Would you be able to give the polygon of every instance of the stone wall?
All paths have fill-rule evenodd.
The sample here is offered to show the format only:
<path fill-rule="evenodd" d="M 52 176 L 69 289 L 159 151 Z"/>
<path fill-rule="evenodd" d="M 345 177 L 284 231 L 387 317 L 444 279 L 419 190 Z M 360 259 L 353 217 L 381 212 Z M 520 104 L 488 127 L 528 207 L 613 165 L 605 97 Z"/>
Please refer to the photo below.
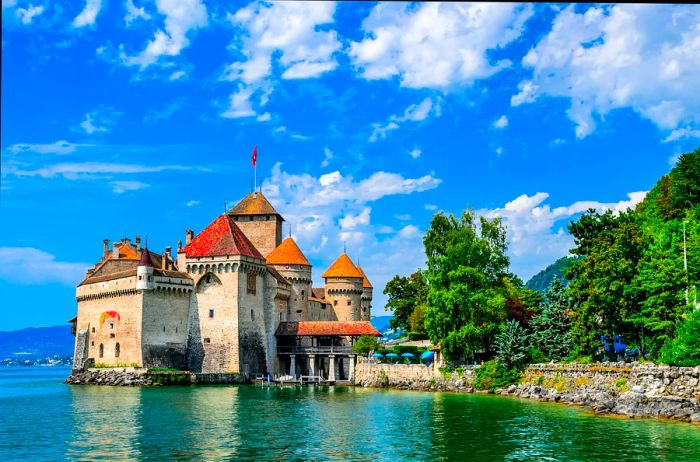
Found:
<path fill-rule="evenodd" d="M 473 391 L 473 387 L 475 366 L 470 366 L 445 374 L 431 367 L 420 364 L 380 364 L 366 361 L 362 358 L 358 358 L 358 363 L 355 370 L 355 385 L 370 387 L 386 387 L 404 389 L 446 391 Z"/>

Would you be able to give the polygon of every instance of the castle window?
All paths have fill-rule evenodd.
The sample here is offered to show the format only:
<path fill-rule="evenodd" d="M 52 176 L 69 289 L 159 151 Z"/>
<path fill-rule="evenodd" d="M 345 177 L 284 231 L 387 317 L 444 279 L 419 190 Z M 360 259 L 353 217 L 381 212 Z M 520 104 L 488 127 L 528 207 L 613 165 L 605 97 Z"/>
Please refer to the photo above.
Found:
<path fill-rule="evenodd" d="M 337 306 L 338 302 L 338 300 L 334 300 L 334 306 Z"/>
<path fill-rule="evenodd" d="M 204 338 L 203 341 L 203 343 L 208 344 L 210 343 L 210 338 Z"/>
<path fill-rule="evenodd" d="M 99 357 L 102 358 L 103 358 L 104 354 L 104 346 L 105 345 L 101 344 L 99 346 Z"/>
<path fill-rule="evenodd" d="M 207 275 L 206 279 L 206 283 L 211 283 L 211 275 Z"/>
<path fill-rule="evenodd" d="M 164 333 L 166 329 L 164 325 L 163 327 L 163 331 Z"/>
<path fill-rule="evenodd" d="M 256 285 L 257 279 L 255 274 L 251 272 L 247 274 L 247 293 L 250 294 L 255 295 L 256 293 Z"/>
<path fill-rule="evenodd" d="M 138 277 L 138 280 L 142 280 L 142 276 L 140 274 Z"/>
<path fill-rule="evenodd" d="M 115 336 L 115 333 L 110 333 L 110 338 L 115 338 L 116 334 Z"/>
<path fill-rule="evenodd" d="M 109 329 L 112 330 L 114 329 L 114 323 L 110 323 L 109 325 Z"/>
<path fill-rule="evenodd" d="M 94 346 L 94 341 L 92 341 L 91 344 L 91 346 Z"/>
<path fill-rule="evenodd" d="M 254 321 L 255 321 L 255 318 L 254 311 L 255 310 L 251 309 L 251 320 Z"/>
<path fill-rule="evenodd" d="M 348 306 L 351 306 L 351 300 L 348 300 L 347 303 Z"/>
<path fill-rule="evenodd" d="M 209 312 L 209 318 L 213 318 L 214 316 L 214 309 L 210 309 Z"/>
<path fill-rule="evenodd" d="M 291 308 L 288 304 L 287 309 L 287 319 L 288 321 L 291 317 Z"/>
<path fill-rule="evenodd" d="M 305 295 L 305 291 L 303 289 L 301 292 L 302 299 L 303 299 Z"/>
<path fill-rule="evenodd" d="M 96 330 L 95 327 L 92 327 L 92 333 L 95 333 Z"/>
<path fill-rule="evenodd" d="M 267 222 L 268 221 L 270 220 L 270 216 L 267 216 L 265 217 Z"/>
<path fill-rule="evenodd" d="M 120 343 L 116 343 L 115 348 L 115 358 L 118 358 L 120 355 Z"/>

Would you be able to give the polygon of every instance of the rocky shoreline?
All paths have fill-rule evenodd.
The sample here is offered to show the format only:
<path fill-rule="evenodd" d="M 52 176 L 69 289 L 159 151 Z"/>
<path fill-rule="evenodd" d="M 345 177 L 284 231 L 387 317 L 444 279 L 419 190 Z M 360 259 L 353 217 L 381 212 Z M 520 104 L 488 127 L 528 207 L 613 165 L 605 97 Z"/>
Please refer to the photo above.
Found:
<path fill-rule="evenodd" d="M 251 383 L 246 377 L 240 374 L 227 373 L 215 374 L 198 374 L 186 371 L 155 371 L 137 368 L 120 368 L 100 369 L 95 368 L 84 370 L 73 370 L 70 376 L 66 379 L 65 383 L 73 385 L 96 385 L 119 386 L 147 386 L 213 384 L 228 384 Z"/>
<path fill-rule="evenodd" d="M 520 384 L 490 392 L 500 395 L 588 407 L 597 414 L 625 416 L 631 418 L 651 418 L 676 420 L 700 424 L 700 367 L 683 368 L 658 365 L 615 363 L 595 364 L 535 364 L 528 367 Z M 474 387 L 475 372 L 477 367 L 462 368 L 449 373 L 443 373 L 421 365 L 395 365 L 364 363 L 357 366 L 356 384 L 360 386 L 426 391 L 442 391 L 471 393 L 478 392 L 487 393 Z"/>

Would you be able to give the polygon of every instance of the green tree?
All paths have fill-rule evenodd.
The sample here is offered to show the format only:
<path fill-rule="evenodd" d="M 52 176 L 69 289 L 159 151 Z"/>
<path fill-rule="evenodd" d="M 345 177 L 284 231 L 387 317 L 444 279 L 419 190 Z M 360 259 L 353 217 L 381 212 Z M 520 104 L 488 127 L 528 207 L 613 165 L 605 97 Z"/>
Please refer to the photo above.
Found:
<path fill-rule="evenodd" d="M 666 363 L 671 365 L 692 367 L 700 365 L 700 311 L 694 311 L 679 325 L 677 337 L 666 344 L 663 349 L 662 360 Z"/>
<path fill-rule="evenodd" d="M 501 332 L 497 335 L 496 340 L 497 359 L 507 368 L 513 368 L 522 370 L 529 360 L 530 336 L 522 325 L 516 319 L 511 319 L 504 324 Z"/>
<path fill-rule="evenodd" d="M 418 306 L 426 303 L 428 290 L 426 279 L 422 271 L 418 270 L 408 277 L 404 277 L 397 275 L 387 283 L 383 293 L 389 297 L 384 309 L 393 311 L 393 316 L 390 322 L 390 326 L 394 329 L 402 329 L 408 332 L 411 328 L 409 318 L 416 308 Z"/>
<path fill-rule="evenodd" d="M 355 341 L 352 347 L 354 352 L 359 355 L 367 355 L 371 352 L 377 350 L 378 346 L 378 341 L 376 336 L 366 335 L 362 335 Z"/>
<path fill-rule="evenodd" d="M 558 277 L 554 277 L 545 293 L 542 312 L 534 318 L 531 323 L 533 340 L 534 344 L 548 359 L 563 360 L 570 354 L 574 344 L 571 329 L 571 322 L 569 314 L 569 307 L 565 283 Z"/>
<path fill-rule="evenodd" d="M 439 213 L 434 216 L 424 238 L 424 244 L 427 258 L 428 302 L 425 312 L 425 328 L 432 342 L 440 345 L 447 358 L 453 360 L 472 358 L 479 352 L 492 353 L 494 339 L 499 330 L 500 323 L 505 319 L 506 281 L 509 277 L 505 226 L 498 217 L 492 220 L 481 217 L 477 220 L 473 211 L 464 211 L 460 217 Z"/>
<path fill-rule="evenodd" d="M 421 339 L 427 338 L 427 333 L 425 329 L 425 325 L 424 321 L 425 317 L 425 312 L 426 304 L 419 304 L 411 314 L 409 317 L 410 330 L 409 334 L 411 338 L 416 340 Z"/>

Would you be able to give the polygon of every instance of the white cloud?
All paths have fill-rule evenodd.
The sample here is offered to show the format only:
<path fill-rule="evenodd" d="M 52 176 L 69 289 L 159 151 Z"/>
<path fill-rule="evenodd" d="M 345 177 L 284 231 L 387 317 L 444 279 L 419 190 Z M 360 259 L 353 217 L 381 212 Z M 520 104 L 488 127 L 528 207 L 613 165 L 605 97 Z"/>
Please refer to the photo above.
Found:
<path fill-rule="evenodd" d="M 460 84 L 468 85 L 479 79 L 488 77 L 511 64 L 507 59 L 495 61 L 489 57 L 490 52 L 504 47 L 520 36 L 525 22 L 533 13 L 532 5 L 472 3 L 434 3 L 414 4 L 388 2 L 376 5 L 361 26 L 366 36 L 360 41 L 351 43 L 349 53 L 352 61 L 362 77 L 369 79 L 384 79 L 399 77 L 402 86 L 414 88 L 445 88 Z"/>
<path fill-rule="evenodd" d="M 645 191 L 627 193 L 628 199 L 617 202 L 607 203 L 596 201 L 579 201 L 567 206 L 553 207 L 544 203 L 549 197 L 549 193 L 539 192 L 531 196 L 524 194 L 507 203 L 503 207 L 490 210 L 479 210 L 478 213 L 490 218 L 501 216 L 508 229 L 509 251 L 513 271 L 525 280 L 559 258 L 567 255 L 573 244 L 573 238 L 565 231 L 565 225 L 554 227 L 561 220 L 569 220 L 591 208 L 601 211 L 608 210 L 618 213 L 641 202 L 646 195 Z"/>
<path fill-rule="evenodd" d="M 396 218 L 402 221 L 406 221 L 411 219 L 413 217 L 409 214 L 399 214 L 395 215 Z"/>
<path fill-rule="evenodd" d="M 113 186 L 113 192 L 119 194 L 123 193 L 127 191 L 133 191 L 145 188 L 151 185 L 141 182 L 137 181 L 113 181 L 109 183 Z"/>
<path fill-rule="evenodd" d="M 125 174 L 150 173 L 172 170 L 179 170 L 184 171 L 194 169 L 192 167 L 177 165 L 158 165 L 152 166 L 132 164 L 105 163 L 97 162 L 82 162 L 80 163 L 61 163 L 34 169 L 24 169 L 13 166 L 8 166 L 3 169 L 3 175 L 7 175 L 21 177 L 36 177 L 47 178 L 62 177 L 70 180 L 102 178 L 104 175 Z"/>
<path fill-rule="evenodd" d="M 20 143 L 12 145 L 6 149 L 7 151 L 14 154 L 25 152 L 33 152 L 41 154 L 67 154 L 75 151 L 77 147 L 84 146 L 89 146 L 87 145 L 82 145 L 69 142 L 64 140 L 60 140 L 49 144 L 34 144 Z"/>
<path fill-rule="evenodd" d="M 619 4 L 589 7 L 578 13 L 573 5 L 564 9 L 557 15 L 550 32 L 521 60 L 524 67 L 532 68 L 533 76 L 519 84 L 520 92 L 511 99 L 512 106 L 534 101 L 545 95 L 570 99 L 569 117 L 576 125 L 575 136 L 582 138 L 594 132 L 598 120 L 614 109 L 627 108 L 632 109 L 664 130 L 673 130 L 683 126 L 693 130 L 700 122 L 700 53 L 698 46 L 700 42 L 700 9 L 693 5 L 647 5 Z"/>
<path fill-rule="evenodd" d="M 359 214 L 355 215 L 348 213 L 342 218 L 339 221 L 342 230 L 351 230 L 363 225 L 367 225 L 370 223 L 370 219 L 371 207 L 365 207 Z"/>
<path fill-rule="evenodd" d="M 84 278 L 87 269 L 93 265 L 85 263 L 57 261 L 55 256 L 47 252 L 31 247 L 0 247 L 0 260 L 4 262 L 0 267 L 0 278 L 15 284 L 30 285 L 52 283 L 57 283 L 74 286 Z"/>
<path fill-rule="evenodd" d="M 422 154 L 422 150 L 418 148 L 413 148 L 409 153 L 410 156 L 415 159 L 419 158 Z"/>
<path fill-rule="evenodd" d="M 192 207 L 200 204 L 200 201 L 196 200 L 191 200 L 187 202 L 184 204 L 188 207 Z"/>
<path fill-rule="evenodd" d="M 250 99 L 254 91 L 253 87 L 241 85 L 239 85 L 238 91 L 230 95 L 230 104 L 228 109 L 220 115 L 223 117 L 228 118 L 236 118 L 251 117 L 256 115 L 256 113 L 253 109 Z"/>
<path fill-rule="evenodd" d="M 321 167 L 325 167 L 324 168 L 329 166 L 330 162 L 333 158 L 333 153 L 330 148 L 326 146 L 324 149 L 324 159 L 321 163 Z"/>
<path fill-rule="evenodd" d="M 185 77 L 186 77 L 186 71 L 182 70 L 172 72 L 168 78 L 169 80 L 174 81 L 179 80 Z"/>
<path fill-rule="evenodd" d="M 499 146 L 495 148 L 495 151 L 498 156 L 501 156 L 503 152 L 503 148 Z"/>
<path fill-rule="evenodd" d="M 88 135 L 105 133 L 111 131 L 116 122 L 116 119 L 122 114 L 113 108 L 104 106 L 99 107 L 99 108 L 85 114 L 84 118 L 79 125 L 84 132 Z"/>
<path fill-rule="evenodd" d="M 424 121 L 431 116 L 439 117 L 442 111 L 439 97 L 434 102 L 429 96 L 419 103 L 411 104 L 405 109 L 402 115 L 393 115 L 388 118 L 387 122 L 383 123 L 372 123 L 373 130 L 368 140 L 370 142 L 374 142 L 380 139 L 386 138 L 389 132 L 400 128 L 399 123 L 410 122 L 420 122 Z"/>
<path fill-rule="evenodd" d="M 190 32 L 206 26 L 208 22 L 207 10 L 202 0 L 156 0 L 157 9 L 160 14 L 165 16 L 164 29 L 158 29 L 155 33 L 153 38 L 142 52 L 135 56 L 127 56 L 123 51 L 120 56 L 122 63 L 128 66 L 139 66 L 142 70 L 156 63 L 164 56 L 176 56 L 191 43 L 188 37 Z"/>
<path fill-rule="evenodd" d="M 498 129 L 502 129 L 507 127 L 509 123 L 508 119 L 506 115 L 503 115 L 497 119 L 493 124 L 493 127 Z"/>
<path fill-rule="evenodd" d="M 425 203 L 424 208 L 429 211 L 434 211 L 438 209 L 438 206 L 434 204 L 426 204 Z"/>
<path fill-rule="evenodd" d="M 15 11 L 15 15 L 21 20 L 22 24 L 27 25 L 31 24 L 33 18 L 43 13 L 44 11 L 44 6 L 35 6 L 30 4 L 27 8 L 17 8 Z"/>
<path fill-rule="evenodd" d="M 84 8 L 79 15 L 75 17 L 72 23 L 74 28 L 79 28 L 95 24 L 96 18 L 102 7 L 102 0 L 86 0 Z"/>
<path fill-rule="evenodd" d="M 126 0 L 125 7 L 127 12 L 124 18 L 125 24 L 129 25 L 136 20 L 139 19 L 147 20 L 152 17 L 146 12 L 144 7 L 136 7 L 133 0 Z"/>
<path fill-rule="evenodd" d="M 662 142 L 671 142 L 676 141 L 680 139 L 687 138 L 700 138 L 700 129 L 683 128 L 679 128 L 672 131 Z"/>
<path fill-rule="evenodd" d="M 271 115 L 269 112 L 265 112 L 257 117 L 256 120 L 259 122 L 265 122 L 271 120 Z"/>

